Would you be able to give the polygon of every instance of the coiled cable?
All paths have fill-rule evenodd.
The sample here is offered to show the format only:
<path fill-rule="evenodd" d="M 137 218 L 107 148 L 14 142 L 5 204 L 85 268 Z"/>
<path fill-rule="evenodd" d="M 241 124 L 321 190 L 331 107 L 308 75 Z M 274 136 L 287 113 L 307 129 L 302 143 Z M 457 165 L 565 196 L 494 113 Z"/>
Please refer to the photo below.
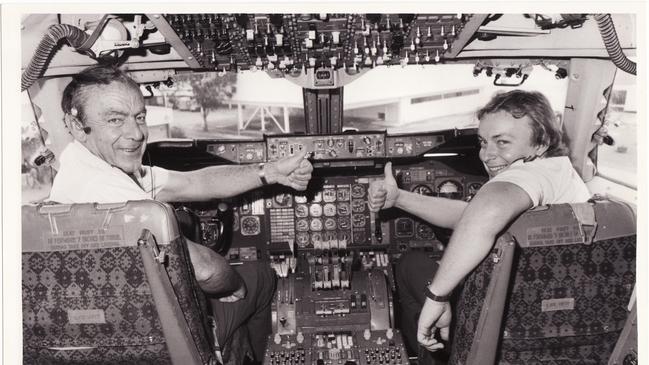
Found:
<path fill-rule="evenodd" d="M 76 48 L 82 45 L 89 37 L 85 32 L 78 28 L 67 24 L 56 24 L 49 27 L 46 33 L 36 49 L 35 53 L 26 69 L 23 73 L 21 79 L 21 91 L 28 89 L 42 74 L 47 65 L 51 59 L 52 52 L 63 38 L 73 47 Z"/>
<path fill-rule="evenodd" d="M 618 39 L 610 14 L 596 14 L 594 17 L 597 23 L 601 35 L 608 53 L 613 63 L 620 69 L 631 74 L 636 75 L 636 63 L 627 58 L 623 52 Z"/>

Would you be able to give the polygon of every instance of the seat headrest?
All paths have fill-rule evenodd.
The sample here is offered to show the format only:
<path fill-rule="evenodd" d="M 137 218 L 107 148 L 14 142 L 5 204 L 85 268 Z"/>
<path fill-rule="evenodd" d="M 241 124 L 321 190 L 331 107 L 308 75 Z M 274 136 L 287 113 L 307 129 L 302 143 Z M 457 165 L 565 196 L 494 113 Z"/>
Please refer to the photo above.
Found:
<path fill-rule="evenodd" d="M 577 244 L 589 244 L 598 241 L 628 236 L 636 234 L 636 218 L 633 209 L 625 203 L 608 200 L 599 200 L 582 203 L 572 204 L 560 204 L 539 206 L 524 213 L 512 223 L 507 230 L 514 238 L 521 247 L 532 247 Z"/>
<path fill-rule="evenodd" d="M 163 245 L 168 244 L 180 236 L 177 222 L 174 218 L 173 209 L 167 204 L 152 200 L 142 200 L 111 204 L 84 203 L 84 204 L 28 205 L 22 206 L 22 252 L 64 251 L 68 250 L 136 246 L 141 232 L 145 228 L 152 232 L 158 244 Z"/>

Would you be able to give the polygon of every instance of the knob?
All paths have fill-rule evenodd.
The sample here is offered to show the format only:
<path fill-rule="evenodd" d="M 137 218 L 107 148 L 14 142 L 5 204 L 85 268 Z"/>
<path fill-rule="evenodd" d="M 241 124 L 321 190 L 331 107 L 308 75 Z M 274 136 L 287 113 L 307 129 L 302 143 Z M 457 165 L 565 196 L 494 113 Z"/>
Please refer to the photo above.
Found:
<path fill-rule="evenodd" d="M 363 335 L 364 339 L 369 341 L 371 337 L 371 334 L 370 329 L 365 329 L 363 333 Z"/>

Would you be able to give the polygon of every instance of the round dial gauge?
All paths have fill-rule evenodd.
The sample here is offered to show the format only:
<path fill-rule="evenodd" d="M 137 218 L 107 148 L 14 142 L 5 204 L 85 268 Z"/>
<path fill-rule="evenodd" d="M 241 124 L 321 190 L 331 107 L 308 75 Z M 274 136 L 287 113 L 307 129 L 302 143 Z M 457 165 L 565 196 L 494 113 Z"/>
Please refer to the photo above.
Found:
<path fill-rule="evenodd" d="M 334 202 L 336 199 L 336 191 L 333 189 L 325 189 L 323 192 L 323 201 L 328 203 L 330 202 Z"/>
<path fill-rule="evenodd" d="M 317 232 L 313 232 L 315 233 L 311 233 L 311 242 L 314 244 L 322 242 L 322 237 L 321 233 Z"/>
<path fill-rule="evenodd" d="M 362 214 L 356 213 L 358 214 L 353 214 L 352 219 L 352 223 L 353 227 L 364 227 L 366 223 L 364 214 Z"/>
<path fill-rule="evenodd" d="M 308 216 L 309 212 L 309 208 L 304 204 L 300 204 L 296 206 L 295 211 L 295 215 L 299 218 L 303 218 Z"/>
<path fill-rule="evenodd" d="M 321 231 L 323 227 L 323 223 L 321 219 L 319 218 L 315 218 L 310 221 L 310 229 L 313 231 Z"/>
<path fill-rule="evenodd" d="M 360 230 L 361 231 L 354 231 L 353 234 L 353 243 L 358 244 L 362 244 L 366 243 L 367 238 L 364 231 Z"/>
<path fill-rule="evenodd" d="M 312 217 L 320 217 L 322 214 L 322 206 L 318 204 L 311 204 L 309 208 L 309 212 Z"/>
<path fill-rule="evenodd" d="M 333 218 L 327 218 L 324 223 L 324 226 L 326 230 L 332 230 L 336 229 L 336 220 Z"/>
<path fill-rule="evenodd" d="M 309 223 L 307 219 L 298 219 L 296 223 L 296 230 L 299 231 L 308 231 L 309 229 Z"/>
<path fill-rule="evenodd" d="M 308 233 L 304 232 L 300 232 L 296 234 L 296 241 L 299 247 L 303 248 L 307 246 L 309 242 L 309 237 Z"/>
<path fill-rule="evenodd" d="M 454 180 L 445 180 L 437 185 L 437 190 L 438 196 L 454 199 L 461 199 L 463 194 L 463 190 L 462 185 L 458 182 Z"/>
<path fill-rule="evenodd" d="M 246 216 L 241 219 L 241 234 L 245 236 L 257 235 L 260 231 L 260 224 L 259 217 L 255 216 Z"/>
<path fill-rule="evenodd" d="M 419 184 L 421 185 L 416 185 L 411 191 L 421 195 L 425 195 L 430 196 L 434 195 L 433 190 L 427 185 Z"/>
<path fill-rule="evenodd" d="M 352 186 L 351 195 L 354 198 L 363 198 L 365 195 L 365 188 L 363 185 L 359 184 L 355 184 Z"/>
<path fill-rule="evenodd" d="M 352 211 L 356 213 L 360 213 L 365 211 L 366 202 L 365 200 L 355 199 L 353 200 L 352 201 Z"/>
<path fill-rule="evenodd" d="M 340 201 L 349 201 L 350 197 L 350 193 L 349 189 L 338 189 L 337 192 L 337 200 Z"/>
<path fill-rule="evenodd" d="M 323 210 L 325 216 L 329 216 L 329 217 L 337 215 L 336 214 L 336 207 L 333 203 L 329 203 L 324 205 Z"/>
<path fill-rule="evenodd" d="M 338 215 L 345 216 L 350 214 L 350 207 L 349 203 L 344 202 L 342 203 L 338 203 L 337 207 L 337 211 Z"/>
<path fill-rule="evenodd" d="M 435 237 L 432 227 L 431 228 L 428 224 L 424 224 L 420 223 L 418 225 L 417 223 L 416 234 L 417 238 L 422 239 L 431 240 L 429 239 L 434 239 Z"/>
<path fill-rule="evenodd" d="M 338 221 L 338 228 L 341 229 L 348 229 L 350 226 L 350 221 L 348 217 L 339 217 L 337 221 Z"/>
<path fill-rule="evenodd" d="M 467 193 L 472 196 L 476 194 L 478 190 L 482 187 L 483 184 L 479 182 L 476 182 L 468 184 L 467 189 L 468 190 Z"/>

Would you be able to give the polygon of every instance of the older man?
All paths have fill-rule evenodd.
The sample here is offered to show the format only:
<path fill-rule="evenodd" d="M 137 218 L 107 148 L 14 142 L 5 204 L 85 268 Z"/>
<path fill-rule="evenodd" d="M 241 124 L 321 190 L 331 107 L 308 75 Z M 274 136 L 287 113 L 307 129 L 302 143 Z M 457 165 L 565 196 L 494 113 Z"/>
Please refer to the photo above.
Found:
<path fill-rule="evenodd" d="M 264 164 L 249 166 L 215 166 L 187 172 L 172 171 L 153 166 L 143 166 L 141 162 L 146 146 L 148 133 L 144 100 L 138 85 L 122 71 L 114 67 L 94 66 L 76 75 L 64 91 L 61 104 L 64 114 L 64 123 L 75 140 L 64 149 L 60 157 L 60 168 L 55 178 L 49 200 L 65 204 L 91 202 L 107 203 L 131 200 L 155 199 L 167 202 L 180 201 L 196 201 L 230 197 L 267 184 L 277 183 L 304 191 L 311 177 L 312 167 L 303 154 Z M 270 305 L 276 279 L 269 268 L 260 266 L 236 271 L 229 266 L 225 259 L 208 248 L 188 241 L 188 249 L 197 280 L 203 290 L 216 296 L 219 300 L 212 300 L 214 315 L 218 318 L 217 337 L 220 344 L 225 344 L 235 330 L 242 325 L 249 325 L 252 348 L 258 361 L 263 355 L 266 337 L 270 332 Z"/>

